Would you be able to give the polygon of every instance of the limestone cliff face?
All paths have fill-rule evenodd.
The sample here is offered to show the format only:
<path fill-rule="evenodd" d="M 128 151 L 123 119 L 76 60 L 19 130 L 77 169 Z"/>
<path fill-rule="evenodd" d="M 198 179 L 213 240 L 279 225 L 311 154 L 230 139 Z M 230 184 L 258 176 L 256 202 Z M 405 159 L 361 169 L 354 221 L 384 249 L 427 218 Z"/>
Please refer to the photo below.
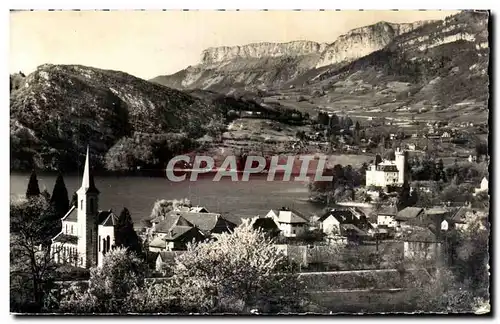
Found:
<path fill-rule="evenodd" d="M 384 22 L 351 30 L 330 44 L 310 41 L 296 41 L 285 43 L 256 43 L 239 46 L 229 46 L 209 48 L 202 52 L 199 64 L 188 68 L 170 76 L 159 76 L 151 81 L 179 89 L 196 88 L 217 90 L 233 85 L 238 86 L 279 87 L 299 77 L 309 71 L 336 64 L 346 64 L 383 48 L 393 41 L 395 37 L 411 31 L 429 22 L 427 20 L 414 23 L 404 24 L 396 24 Z"/>
<path fill-rule="evenodd" d="M 219 63 L 230 60 L 239 59 L 259 59 L 269 57 L 292 56 L 299 56 L 318 53 L 322 53 L 328 45 L 325 43 L 320 43 L 309 41 L 292 41 L 294 42 L 282 43 L 271 43 L 267 42 L 263 43 L 256 43 L 239 46 L 229 46 L 209 48 L 202 52 L 201 57 L 200 64 L 205 65 L 210 65 Z"/>
<path fill-rule="evenodd" d="M 325 51 L 322 53 L 321 58 L 315 68 L 317 68 L 342 62 L 349 62 L 374 52 L 380 50 L 389 44 L 395 37 L 411 31 L 429 22 L 430 21 L 418 21 L 420 22 L 405 24 L 395 24 L 384 22 L 380 22 L 376 24 L 352 30 L 346 34 L 341 36 L 333 43 L 326 47 Z"/>

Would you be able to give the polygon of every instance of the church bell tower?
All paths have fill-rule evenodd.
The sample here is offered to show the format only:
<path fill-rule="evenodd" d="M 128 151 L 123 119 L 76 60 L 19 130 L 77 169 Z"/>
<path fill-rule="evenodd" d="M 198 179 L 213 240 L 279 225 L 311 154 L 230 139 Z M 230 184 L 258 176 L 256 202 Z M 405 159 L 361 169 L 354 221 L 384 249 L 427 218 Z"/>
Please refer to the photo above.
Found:
<path fill-rule="evenodd" d="M 81 267 L 88 268 L 96 265 L 96 248 L 98 203 L 99 191 L 95 186 L 93 177 L 90 171 L 89 158 L 89 148 L 87 147 L 84 170 L 81 187 L 77 190 L 78 203 L 77 201 L 78 243 L 78 265 Z"/>

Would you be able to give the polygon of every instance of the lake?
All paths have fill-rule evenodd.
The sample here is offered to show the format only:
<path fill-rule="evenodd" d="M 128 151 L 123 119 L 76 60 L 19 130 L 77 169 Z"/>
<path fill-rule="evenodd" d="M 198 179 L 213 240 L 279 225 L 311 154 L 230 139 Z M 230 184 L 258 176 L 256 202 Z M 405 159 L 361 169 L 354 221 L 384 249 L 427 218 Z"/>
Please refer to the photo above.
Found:
<path fill-rule="evenodd" d="M 118 215 L 123 207 L 128 207 L 134 221 L 138 226 L 140 219 L 149 216 L 155 201 L 159 199 L 174 199 L 189 198 L 193 205 L 205 206 L 209 211 L 229 214 L 241 217 L 264 215 L 271 209 L 278 209 L 284 206 L 296 209 L 307 215 L 318 211 L 320 208 L 307 202 L 308 194 L 306 182 L 278 181 L 268 182 L 265 177 L 253 179 L 247 182 L 233 182 L 224 178 L 219 182 L 214 182 L 209 178 L 201 178 L 194 182 L 170 182 L 167 178 L 155 177 L 123 176 L 95 176 L 95 183 L 100 192 L 99 209 L 104 210 L 112 209 Z M 26 173 L 10 173 L 10 197 L 25 194 L 30 175 Z M 81 175 L 64 175 L 64 179 L 70 199 L 72 195 L 81 185 Z M 46 188 L 52 194 L 56 174 L 38 174 L 39 187 L 42 192 Z"/>

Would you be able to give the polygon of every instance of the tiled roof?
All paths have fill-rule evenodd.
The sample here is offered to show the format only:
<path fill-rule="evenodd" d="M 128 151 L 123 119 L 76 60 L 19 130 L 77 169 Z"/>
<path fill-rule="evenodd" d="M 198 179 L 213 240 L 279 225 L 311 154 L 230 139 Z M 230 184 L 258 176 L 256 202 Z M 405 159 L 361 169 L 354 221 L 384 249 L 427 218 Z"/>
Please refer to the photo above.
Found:
<path fill-rule="evenodd" d="M 63 221 L 76 222 L 77 222 L 77 211 L 75 206 L 73 204 L 70 209 L 65 215 L 62 219 Z"/>
<path fill-rule="evenodd" d="M 394 206 L 385 206 L 381 208 L 382 209 L 378 211 L 378 215 L 385 215 L 396 216 L 398 213 L 397 208 Z"/>
<path fill-rule="evenodd" d="M 78 237 L 76 236 L 64 234 L 61 232 L 53 238 L 52 241 L 55 242 L 63 243 L 76 244 L 78 243 Z"/>
<path fill-rule="evenodd" d="M 427 228 L 417 227 L 413 227 L 411 228 L 406 230 L 402 233 L 401 238 L 403 240 L 409 242 L 438 242 L 438 237 L 437 239 L 436 234 L 431 231 L 431 229 Z"/>
<path fill-rule="evenodd" d="M 396 166 L 394 165 L 383 165 L 379 166 L 379 168 L 380 171 L 389 172 L 398 172 L 398 170 Z"/>
<path fill-rule="evenodd" d="M 193 227 L 194 225 L 183 217 L 179 215 L 171 214 L 170 214 L 166 216 L 165 220 L 162 221 L 158 223 L 155 227 L 155 232 L 162 233 L 169 233 L 169 232 L 174 226 Z"/>
<path fill-rule="evenodd" d="M 170 241 L 174 241 L 180 238 L 185 234 L 192 230 L 196 230 L 193 227 L 189 226 L 173 226 L 170 230 L 165 237 L 165 240 Z"/>
<path fill-rule="evenodd" d="M 209 211 L 204 207 L 196 206 L 198 207 L 191 207 L 190 211 L 192 212 L 201 213 L 208 213 Z"/>
<path fill-rule="evenodd" d="M 423 208 L 415 207 L 406 207 L 398 212 L 396 218 L 396 219 L 401 220 L 406 220 L 415 218 L 421 214 L 424 211 Z"/>
<path fill-rule="evenodd" d="M 446 214 L 450 212 L 450 209 L 443 207 L 431 207 L 433 208 L 426 209 L 425 212 L 428 215 L 442 215 Z"/>
<path fill-rule="evenodd" d="M 319 223 L 325 221 L 329 216 L 333 216 L 341 225 L 346 224 L 351 224 L 355 226 L 360 229 L 367 230 L 372 227 L 366 218 L 366 215 L 362 214 L 363 218 L 356 217 L 351 209 L 334 209 L 327 212 L 318 219 Z"/>
<path fill-rule="evenodd" d="M 279 213 L 278 221 L 281 223 L 285 223 L 289 224 L 296 223 L 307 223 L 308 221 L 305 217 L 299 214 L 298 212 L 289 210 L 280 210 Z"/>
<path fill-rule="evenodd" d="M 255 229 L 262 228 L 260 229 L 267 230 L 274 230 L 279 231 L 279 229 L 277 225 L 273 219 L 268 217 L 264 218 L 256 218 L 253 222 L 252 227 Z"/>
<path fill-rule="evenodd" d="M 154 247 L 161 248 L 165 248 L 166 246 L 166 240 L 160 237 L 155 237 L 149 244 L 149 246 Z"/>
<path fill-rule="evenodd" d="M 330 215 L 336 218 L 339 223 L 342 224 L 349 223 L 353 223 L 355 217 L 351 211 L 347 209 L 332 209 L 321 216 L 317 221 L 322 222 L 327 219 Z"/>
<path fill-rule="evenodd" d="M 347 232 L 352 233 L 350 234 L 355 234 L 359 236 L 367 236 L 367 234 L 356 226 L 352 224 L 341 224 L 340 227 L 342 232 L 346 233 Z"/>
<path fill-rule="evenodd" d="M 176 258 L 184 253 L 184 251 L 162 251 L 164 252 L 159 252 L 158 257 L 160 257 L 161 261 L 167 263 L 174 263 Z"/>
<path fill-rule="evenodd" d="M 188 221 L 203 231 L 212 231 L 216 226 L 219 220 L 220 219 L 228 225 L 236 225 L 223 217 L 219 214 L 215 213 L 204 213 L 182 212 L 175 212 L 175 214 L 180 215 Z"/>

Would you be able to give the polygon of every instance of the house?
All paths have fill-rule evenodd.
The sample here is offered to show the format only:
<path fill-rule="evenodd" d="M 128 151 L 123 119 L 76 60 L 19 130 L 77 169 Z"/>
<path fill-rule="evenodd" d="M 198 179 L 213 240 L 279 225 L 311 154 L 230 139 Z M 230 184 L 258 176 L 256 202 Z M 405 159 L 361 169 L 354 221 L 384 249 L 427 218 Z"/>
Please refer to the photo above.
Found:
<path fill-rule="evenodd" d="M 456 209 L 452 216 L 449 220 L 450 224 L 456 229 L 466 229 L 467 225 L 467 218 L 474 216 L 478 217 L 478 219 L 488 217 L 488 213 L 485 211 L 468 207 L 461 207 L 457 209 Z"/>
<path fill-rule="evenodd" d="M 443 139 L 450 138 L 451 136 L 449 132 L 445 131 L 441 136 Z"/>
<path fill-rule="evenodd" d="M 205 236 L 209 236 L 214 233 L 231 232 L 238 224 L 237 220 L 231 218 L 227 215 L 222 216 L 221 214 L 215 213 L 183 211 L 172 211 L 166 215 L 165 219 L 172 217 L 181 216 L 191 224 L 199 229 Z M 158 224 L 153 227 L 155 232 Z"/>
<path fill-rule="evenodd" d="M 417 145 L 415 144 L 408 144 L 408 149 L 411 151 L 415 151 L 417 149 Z"/>
<path fill-rule="evenodd" d="M 157 256 L 155 262 L 155 270 L 163 275 L 168 275 L 169 269 L 169 268 L 175 264 L 175 259 L 184 253 L 184 251 L 163 251 L 165 252 L 161 252 L 157 253 Z"/>
<path fill-rule="evenodd" d="M 476 162 L 477 158 L 474 154 L 474 157 L 473 155 L 469 155 L 468 160 L 468 162 L 473 163 L 471 162 Z"/>
<path fill-rule="evenodd" d="M 113 248 L 118 234 L 117 230 L 118 218 L 111 210 L 105 211 L 99 211 L 99 197 L 100 191 L 96 188 L 93 176 L 91 173 L 89 161 L 89 147 L 87 147 L 86 155 L 81 187 L 77 190 L 77 206 L 72 206 L 66 214 L 61 220 L 62 226 L 62 230 L 52 240 L 51 249 L 50 253 L 53 261 L 59 264 L 68 264 L 82 268 L 89 268 L 95 266 L 101 266 L 105 254 Z"/>
<path fill-rule="evenodd" d="M 423 216 L 424 212 L 424 208 L 414 207 L 407 207 L 397 212 L 395 219 L 398 227 L 404 226 L 410 223 L 414 223 L 415 221 L 419 221 Z"/>
<path fill-rule="evenodd" d="M 393 206 L 389 206 L 381 209 L 377 214 L 377 225 L 380 226 L 385 226 L 391 228 L 393 228 L 397 226 L 396 216 L 397 214 L 397 208 Z"/>
<path fill-rule="evenodd" d="M 250 223 L 253 228 L 257 230 L 260 230 L 267 234 L 268 236 L 272 238 L 277 236 L 280 234 L 280 230 L 278 225 L 272 217 L 262 217 L 256 216 L 258 217 L 253 218 Z"/>
<path fill-rule="evenodd" d="M 299 212 L 290 210 L 291 209 L 282 208 L 279 212 L 277 220 L 278 225 L 282 235 L 286 237 L 297 237 L 305 233 L 307 229 L 308 220 L 302 215 Z"/>
<path fill-rule="evenodd" d="M 198 206 L 194 207 L 179 205 L 173 208 L 174 211 L 184 212 L 203 213 L 209 213 L 208 209 L 204 207 Z"/>
<path fill-rule="evenodd" d="M 403 242 L 404 250 L 403 254 L 405 259 L 413 260 L 416 259 L 423 261 L 439 262 L 443 260 L 444 255 L 444 251 L 441 240 L 438 237 L 430 228 L 418 227 L 413 227 L 406 229 L 400 238 Z"/>
<path fill-rule="evenodd" d="M 332 209 L 328 211 L 319 218 L 318 221 L 322 230 L 331 240 L 340 237 L 346 237 L 350 240 L 360 241 L 368 236 L 367 232 L 373 228 L 367 219 L 365 215 L 359 215 L 361 213 L 351 208 L 343 208 L 341 209 Z"/>
<path fill-rule="evenodd" d="M 395 154 L 395 160 L 386 160 L 382 162 L 377 165 L 373 164 L 370 167 L 366 172 L 366 182 L 365 184 L 367 187 L 372 186 L 385 188 L 388 186 L 399 185 L 403 184 L 406 176 L 405 171 L 406 157 L 406 153 L 398 148 L 397 147 Z"/>
<path fill-rule="evenodd" d="M 479 188 L 475 188 L 475 189 L 474 195 L 478 195 L 476 194 L 483 192 L 488 192 L 489 188 L 489 183 L 487 178 L 485 177 L 483 177 Z"/>
<path fill-rule="evenodd" d="M 163 221 L 161 222 L 155 227 L 153 240 L 149 244 L 149 250 L 152 252 L 158 252 L 180 250 L 185 250 L 189 242 L 199 242 L 205 240 L 206 236 L 196 227 L 190 222 L 180 215 L 168 217 Z"/>
<path fill-rule="evenodd" d="M 217 213 L 184 211 L 174 210 L 166 215 L 153 221 L 152 234 L 153 238 L 149 245 L 149 250 L 154 252 L 178 250 L 184 250 L 188 242 L 197 241 L 202 241 L 209 237 L 215 233 L 232 232 L 237 225 L 237 220 L 229 220 L 227 216 L 223 216 Z"/>

